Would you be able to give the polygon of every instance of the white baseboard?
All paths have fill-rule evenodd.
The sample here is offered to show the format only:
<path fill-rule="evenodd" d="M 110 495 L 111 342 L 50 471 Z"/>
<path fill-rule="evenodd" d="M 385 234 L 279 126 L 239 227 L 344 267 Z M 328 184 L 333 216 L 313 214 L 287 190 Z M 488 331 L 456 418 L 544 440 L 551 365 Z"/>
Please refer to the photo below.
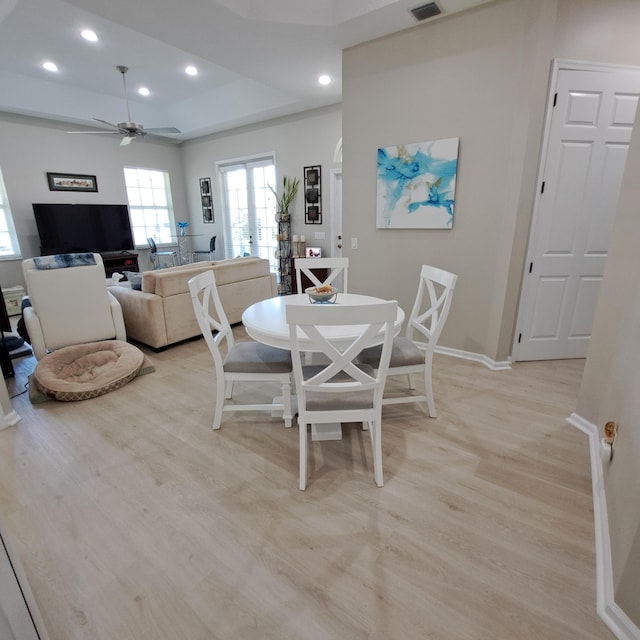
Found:
<path fill-rule="evenodd" d="M 511 361 L 496 361 L 491 359 L 485 355 L 446 347 L 436 346 L 435 349 L 436 353 L 473 361 L 481 363 L 491 370 L 504 370 L 511 369 Z"/>
<path fill-rule="evenodd" d="M 599 431 L 596 425 L 587 421 L 576 413 L 572 413 L 567 419 L 568 423 L 582 431 L 588 436 L 590 452 L 594 517 L 596 575 L 596 608 L 599 616 L 619 640 L 640 640 L 640 630 L 614 601 L 613 574 L 611 556 L 611 548 L 604 481 L 602 450 Z"/>
<path fill-rule="evenodd" d="M 3 415 L 0 415 L 0 430 L 16 424 L 20 421 L 20 417 L 14 410 L 10 410 L 9 412 Z"/>

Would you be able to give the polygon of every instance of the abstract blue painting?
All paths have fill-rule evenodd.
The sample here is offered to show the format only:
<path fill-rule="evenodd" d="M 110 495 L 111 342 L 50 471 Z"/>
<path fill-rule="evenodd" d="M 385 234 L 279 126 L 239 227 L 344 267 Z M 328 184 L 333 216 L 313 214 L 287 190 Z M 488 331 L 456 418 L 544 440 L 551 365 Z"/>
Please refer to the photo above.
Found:
<path fill-rule="evenodd" d="M 400 228 L 451 229 L 453 225 L 454 206 L 459 142 L 458 137 L 389 147 L 378 149 L 377 168 L 377 228 Z"/>

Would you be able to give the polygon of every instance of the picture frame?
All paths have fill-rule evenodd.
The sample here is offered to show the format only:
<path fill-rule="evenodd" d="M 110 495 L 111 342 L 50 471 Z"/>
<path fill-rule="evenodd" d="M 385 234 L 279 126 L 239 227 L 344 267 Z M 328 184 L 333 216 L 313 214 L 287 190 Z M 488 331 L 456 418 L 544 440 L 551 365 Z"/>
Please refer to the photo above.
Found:
<path fill-rule="evenodd" d="M 306 182 L 309 185 L 317 185 L 319 181 L 319 176 L 318 171 L 314 168 L 307 168 L 305 176 Z"/>
<path fill-rule="evenodd" d="M 206 196 L 211 194 L 211 185 L 210 178 L 200 178 L 199 183 L 200 181 L 200 188 L 201 196 Z"/>
<path fill-rule="evenodd" d="M 321 165 L 306 166 L 303 173 L 304 179 L 305 222 L 305 224 L 322 224 L 322 200 L 321 177 Z"/>
<path fill-rule="evenodd" d="M 203 223 L 214 223 L 215 221 L 213 203 L 211 185 L 211 178 L 208 177 L 199 179 L 200 193 L 203 216 Z"/>
<path fill-rule="evenodd" d="M 320 211 L 318 206 L 313 205 L 307 207 L 306 216 L 306 221 L 305 219 L 306 224 L 313 224 L 317 223 L 320 219 Z"/>
<path fill-rule="evenodd" d="M 59 173 L 53 172 L 47 172 L 47 178 L 50 191 L 66 191 L 89 192 L 98 192 L 97 180 L 96 175 Z"/>

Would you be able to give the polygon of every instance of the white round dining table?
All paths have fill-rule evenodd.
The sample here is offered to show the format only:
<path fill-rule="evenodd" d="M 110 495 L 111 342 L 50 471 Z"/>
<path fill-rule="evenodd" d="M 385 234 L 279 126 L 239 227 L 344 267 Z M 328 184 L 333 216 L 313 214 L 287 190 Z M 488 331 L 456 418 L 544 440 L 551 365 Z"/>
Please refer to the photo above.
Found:
<path fill-rule="evenodd" d="M 296 294 L 270 298 L 253 304 L 243 312 L 242 321 L 249 336 L 255 340 L 267 345 L 288 350 L 291 348 L 289 326 L 286 321 L 286 305 L 307 305 L 312 304 L 307 294 Z M 366 327 L 360 325 L 319 327 L 319 331 L 329 339 L 339 349 L 341 340 L 345 340 L 344 346 L 348 347 L 359 334 L 360 336 Z M 341 423 L 316 425 L 312 424 L 311 431 L 313 440 L 340 440 L 342 436 Z M 356 294 L 338 293 L 334 303 L 324 304 L 349 305 L 353 306 L 384 302 L 381 298 Z M 398 306 L 397 316 L 395 324 L 395 336 L 400 332 L 404 319 L 404 311 Z M 300 339 L 300 344 L 303 351 L 313 352 L 313 347 L 310 341 L 308 348 L 304 348 L 304 339 Z M 273 402 L 282 402 L 277 397 Z M 383 340 L 382 330 L 379 341 Z M 295 395 L 291 399 L 295 404 Z"/>
<path fill-rule="evenodd" d="M 246 309 L 242 315 L 242 321 L 249 336 L 259 342 L 271 346 L 289 350 L 291 345 L 290 341 L 289 326 L 286 321 L 286 314 L 285 309 L 287 305 L 308 305 L 321 303 L 312 303 L 306 293 L 274 297 L 255 303 Z M 338 347 L 343 339 L 346 346 L 350 345 L 356 337 L 364 331 L 365 327 L 358 325 L 319 327 L 320 332 L 333 344 Z M 353 306 L 378 303 L 386 301 L 376 297 L 349 293 L 338 293 L 334 303 L 322 303 L 344 306 Z M 404 311 L 398 306 L 397 316 L 395 324 L 395 335 L 400 332 L 404 319 Z M 307 350 L 302 339 L 301 346 L 305 351 L 314 351 L 310 341 Z M 379 341 L 382 342 L 382 330 Z"/>

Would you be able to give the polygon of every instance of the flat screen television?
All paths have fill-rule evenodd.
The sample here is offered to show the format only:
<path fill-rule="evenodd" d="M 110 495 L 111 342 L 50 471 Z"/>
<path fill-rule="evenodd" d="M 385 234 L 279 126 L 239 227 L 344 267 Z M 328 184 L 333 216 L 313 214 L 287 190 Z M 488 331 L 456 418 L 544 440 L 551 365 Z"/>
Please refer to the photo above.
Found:
<path fill-rule="evenodd" d="M 131 227 L 128 206 L 124 204 L 79 204 L 33 203 L 33 209 L 40 239 L 40 247 L 41 255 L 82 252 L 109 253 L 129 251 L 135 248 Z"/>

